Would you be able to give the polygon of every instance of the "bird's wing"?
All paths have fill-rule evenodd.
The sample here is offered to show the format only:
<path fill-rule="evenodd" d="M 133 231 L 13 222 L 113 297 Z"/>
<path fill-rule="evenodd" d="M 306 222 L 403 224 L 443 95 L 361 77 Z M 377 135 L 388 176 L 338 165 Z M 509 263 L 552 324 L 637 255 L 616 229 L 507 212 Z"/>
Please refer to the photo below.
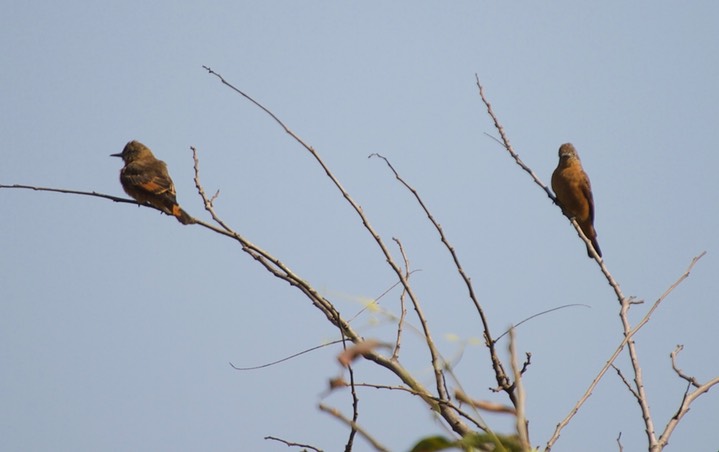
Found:
<path fill-rule="evenodd" d="M 169 194 L 175 197 L 175 187 L 164 165 L 159 162 L 152 162 L 159 164 L 145 165 L 128 165 L 122 172 L 121 176 L 124 182 L 139 190 L 143 191 L 149 194 L 158 195 Z"/>
<path fill-rule="evenodd" d="M 594 218 L 594 207 L 593 196 L 589 179 L 587 175 L 583 171 L 583 179 L 581 187 L 583 194 L 587 200 L 589 209 L 589 221 L 593 224 Z"/>

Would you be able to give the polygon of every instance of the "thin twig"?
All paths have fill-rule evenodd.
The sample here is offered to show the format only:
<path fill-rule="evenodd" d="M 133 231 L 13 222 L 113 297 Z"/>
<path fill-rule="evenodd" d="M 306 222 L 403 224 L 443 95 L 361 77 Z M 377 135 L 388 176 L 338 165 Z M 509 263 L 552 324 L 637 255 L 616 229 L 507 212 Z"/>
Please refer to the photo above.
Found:
<path fill-rule="evenodd" d="M 43 187 L 18 184 L 8 185 L 0 184 L 0 189 L 4 188 L 7 189 L 24 189 L 36 191 L 54 192 L 58 193 L 97 197 L 111 200 L 118 203 L 126 203 L 138 205 L 138 204 L 144 207 L 154 208 L 155 207 L 147 203 L 139 203 L 132 199 L 118 197 L 93 191 L 91 192 L 68 189 Z"/>
<path fill-rule="evenodd" d="M 471 407 L 494 413 L 500 413 L 516 415 L 517 411 L 513 406 L 511 406 L 489 401 L 472 399 L 461 390 L 455 390 L 455 397 L 459 402 L 470 405 Z"/>
<path fill-rule="evenodd" d="M 706 383 L 702 384 L 692 377 L 685 378 L 684 374 L 675 367 L 674 361 L 672 365 L 678 375 L 688 381 L 687 385 L 687 389 L 683 395 L 680 405 L 676 412 L 669 421 L 665 427 L 658 440 L 656 445 L 651 452 L 660 451 L 668 444 L 671 435 L 684 415 L 689 411 L 691 405 L 698 397 L 707 392 L 714 386 L 719 384 L 719 377 L 716 377 Z M 672 362 L 679 350 L 677 348 L 672 357 Z M 692 392 L 688 392 L 692 386 L 697 388 Z"/>
<path fill-rule="evenodd" d="M 401 346 L 401 341 L 403 326 L 407 311 L 405 304 L 406 291 L 404 289 L 400 295 L 400 316 L 397 325 L 397 332 L 395 344 L 391 359 L 395 361 L 399 359 L 399 354 Z M 404 267 L 405 277 L 408 281 L 411 274 L 410 270 L 409 261 L 404 252 L 401 253 L 404 259 Z M 401 249 L 401 242 L 395 239 L 395 241 Z"/>
<path fill-rule="evenodd" d="M 465 283 L 470 297 L 479 315 L 483 325 L 484 335 L 486 344 L 489 349 L 493 368 L 498 386 L 506 391 L 513 403 L 513 391 L 510 390 L 511 385 L 501 362 L 495 349 L 496 339 L 493 339 L 490 332 L 488 320 L 476 296 L 471 280 L 462 267 L 455 249 L 447 239 L 441 226 L 434 218 L 417 191 L 402 178 L 394 167 L 387 158 L 377 153 L 368 156 L 383 159 L 397 180 L 411 192 L 429 220 L 438 232 L 441 241 L 450 253 L 458 272 Z"/>
<path fill-rule="evenodd" d="M 388 452 L 389 450 L 381 444 L 364 429 L 354 421 L 346 417 L 338 410 L 327 406 L 323 404 L 319 404 L 319 409 L 331 415 L 355 430 L 369 442 L 377 451 Z"/>
<path fill-rule="evenodd" d="M 496 338 L 494 342 L 497 342 L 503 337 L 508 334 L 511 329 L 516 328 L 530 320 L 537 317 L 559 310 L 571 307 L 575 307 L 579 306 L 584 307 L 591 308 L 591 306 L 583 304 L 567 304 L 539 312 L 528 317 L 519 322 L 515 325 L 508 329 L 503 333 Z"/>
<path fill-rule="evenodd" d="M 345 452 L 351 452 L 353 448 L 354 440 L 357 433 L 357 422 L 359 414 L 359 407 L 358 409 L 359 400 L 356 389 L 354 375 L 354 371 L 352 366 L 348 365 L 347 367 L 350 378 L 350 389 L 352 400 L 352 422 L 348 439 L 345 445 Z"/>
<path fill-rule="evenodd" d="M 300 443 L 290 442 L 283 439 L 271 436 L 267 436 L 263 438 L 266 440 L 270 440 L 277 441 L 283 443 L 289 447 L 300 447 L 313 450 L 313 451 L 320 452 L 324 452 L 320 449 L 310 445 Z"/>
<path fill-rule="evenodd" d="M 240 367 L 236 366 L 231 362 L 229 363 L 232 368 L 239 371 L 248 371 L 261 369 L 273 366 L 278 364 L 292 359 L 310 352 L 318 349 L 344 342 L 340 339 L 336 340 L 310 348 L 275 361 L 255 366 L 247 367 Z"/>
<path fill-rule="evenodd" d="M 361 315 L 364 312 L 368 309 L 370 305 L 376 304 L 378 305 L 380 300 L 396 287 L 401 284 L 401 281 L 397 281 L 384 291 L 377 297 L 373 299 L 372 303 L 369 303 L 361 309 L 353 316 L 348 320 L 351 322 Z M 421 269 L 416 269 L 409 272 L 407 276 L 411 275 L 416 272 L 421 271 Z"/>
<path fill-rule="evenodd" d="M 490 103 L 485 95 L 483 86 L 481 84 L 478 75 L 475 73 L 476 83 L 479 90 L 479 94 L 485 106 L 490 117 L 493 121 L 496 129 L 500 133 L 501 141 L 495 139 L 498 143 L 502 145 L 521 168 L 530 175 L 536 184 L 543 189 L 549 198 L 556 204 L 556 198 L 552 193 L 547 185 L 543 183 L 535 173 L 521 160 L 519 156 L 512 147 L 502 125 L 495 114 Z"/>
<path fill-rule="evenodd" d="M 444 362 L 440 355 L 435 343 L 432 337 L 427 319 L 419 302 L 416 298 L 410 297 L 412 303 L 423 330 L 424 339 L 430 353 L 431 363 L 433 369 L 435 382 L 440 400 L 449 400 L 447 388 L 443 373 Z M 400 240 L 394 237 L 392 239 L 397 243 L 400 253 L 405 263 L 410 262 Z"/>
<path fill-rule="evenodd" d="M 639 398 L 639 395 L 634 389 L 624 376 L 620 369 L 616 366 L 613 363 L 611 366 L 617 373 L 619 377 L 623 383 L 632 394 L 635 398 Z"/>
<path fill-rule="evenodd" d="M 308 144 L 287 126 L 273 113 L 267 108 L 228 82 L 220 74 L 206 66 L 202 67 L 217 78 L 226 86 L 242 96 L 265 112 L 288 134 L 299 144 L 310 153 L 358 216 L 364 227 L 374 239 L 381 251 L 387 263 L 401 282 L 413 304 L 417 305 L 419 301 L 411 286 L 405 277 L 401 268 L 395 261 L 381 237 L 374 228 L 358 203 L 352 198 L 313 147 Z M 365 357 L 391 370 L 410 385 L 420 387 L 417 381 L 406 374 L 404 369 L 379 354 L 371 353 Z M 467 434 L 472 430 L 451 410 L 440 403 L 440 410 L 443 417 L 455 432 L 461 435 Z M 442 383 L 437 380 L 437 389 L 439 397 L 443 400 L 448 399 L 448 395 Z M 430 349 L 432 360 L 436 362 L 439 360 L 437 351 Z M 305 286 L 300 289 L 308 290 Z"/>
<path fill-rule="evenodd" d="M 685 380 L 690 384 L 696 388 L 700 387 L 702 385 L 693 377 L 691 377 L 683 373 L 681 369 L 679 369 L 676 363 L 676 359 L 678 355 L 683 349 L 683 345 L 677 345 L 674 351 L 670 352 L 670 356 L 672 368 L 677 374 L 681 378 Z"/>
<path fill-rule="evenodd" d="M 688 268 L 655 302 L 638 324 L 625 333 L 624 338 L 599 372 L 580 399 L 572 408 L 565 418 L 557 425 L 552 436 L 548 441 L 545 447 L 545 452 L 549 452 L 558 439 L 562 430 L 570 421 L 586 401 L 591 395 L 598 384 L 624 348 L 631 340 L 634 335 L 650 320 L 651 315 L 665 298 L 684 280 L 688 277 L 693 268 L 700 258 L 707 254 L 703 251 L 701 254 L 693 258 Z M 627 298 L 625 304 L 628 307 L 631 299 Z"/>
<path fill-rule="evenodd" d="M 530 451 L 530 446 L 528 428 L 528 423 L 525 412 L 525 395 L 522 381 L 521 372 L 517 358 L 515 329 L 511 328 L 509 333 L 510 337 L 508 349 L 509 349 L 510 359 L 513 374 L 516 397 L 516 415 L 515 419 L 516 423 L 516 430 L 522 445 L 522 449 L 526 451 Z"/>

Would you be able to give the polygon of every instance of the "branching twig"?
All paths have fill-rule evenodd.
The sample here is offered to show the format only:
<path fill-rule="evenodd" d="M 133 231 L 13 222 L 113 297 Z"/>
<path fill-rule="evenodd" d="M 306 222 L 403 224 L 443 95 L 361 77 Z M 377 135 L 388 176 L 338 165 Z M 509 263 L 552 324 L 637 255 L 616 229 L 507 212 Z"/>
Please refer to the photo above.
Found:
<path fill-rule="evenodd" d="M 547 185 L 545 185 L 533 171 L 520 159 L 518 154 L 513 149 L 505 132 L 503 127 L 497 118 L 490 103 L 485 96 L 484 89 L 480 82 L 478 75 L 475 73 L 476 83 L 481 98 L 491 119 L 493 120 L 495 127 L 500 134 L 501 140 L 500 144 L 504 147 L 519 166 L 530 175 L 536 184 L 542 188 L 550 199 L 556 204 L 556 198 L 552 193 Z"/>
<path fill-rule="evenodd" d="M 242 96 L 265 112 L 288 134 L 299 144 L 308 151 L 359 217 L 363 225 L 376 242 L 388 264 L 400 280 L 414 306 L 419 304 L 418 298 L 403 273 L 402 269 L 395 261 L 381 237 L 373 227 L 359 205 L 349 194 L 314 149 L 290 129 L 274 114 L 267 108 L 228 82 L 220 75 L 207 66 L 202 66 L 210 74 L 218 78 L 223 84 Z M 418 382 L 407 374 L 405 370 L 390 360 L 376 353 L 370 353 L 365 357 L 391 370 L 412 387 L 420 387 Z M 453 411 L 440 404 L 440 412 L 453 430 L 462 436 L 471 430 Z M 448 395 L 443 385 L 437 380 L 437 390 L 441 400 L 448 400 Z M 429 348 L 433 363 L 439 361 L 438 352 Z M 308 285 L 298 285 L 303 292 L 310 293 L 315 291 Z"/>
<path fill-rule="evenodd" d="M 389 450 L 381 444 L 364 429 L 354 421 L 345 417 L 339 410 L 327 406 L 323 404 L 319 404 L 319 409 L 333 416 L 355 430 L 369 442 L 377 451 L 388 452 Z"/>
<path fill-rule="evenodd" d="M 269 367 L 287 361 L 315 350 L 340 343 L 344 341 L 340 339 L 316 346 L 291 355 L 281 359 L 271 362 L 256 366 L 246 367 L 240 367 L 236 366 L 231 362 L 229 363 L 232 368 L 239 371 L 245 371 L 256 370 Z"/>
<path fill-rule="evenodd" d="M 351 452 L 353 448 L 354 439 L 358 431 L 357 431 L 356 427 L 359 414 L 359 400 L 356 389 L 354 375 L 354 371 L 352 366 L 348 365 L 347 367 L 350 379 L 350 389 L 352 400 L 352 422 L 347 442 L 345 445 L 345 452 Z"/>
<path fill-rule="evenodd" d="M 611 366 L 617 373 L 619 377 L 623 383 L 632 394 L 635 398 L 639 398 L 639 395 L 634 389 L 624 376 L 620 369 L 616 366 L 613 363 Z"/>
<path fill-rule="evenodd" d="M 514 383 L 514 387 L 516 395 L 516 430 L 522 445 L 522 449 L 526 451 L 530 451 L 530 446 L 528 428 L 528 423 L 525 412 L 525 396 L 521 373 L 522 371 L 519 366 L 516 349 L 516 338 L 514 328 L 510 328 L 510 333 L 509 350 L 511 366 L 513 373 Z"/>
<path fill-rule="evenodd" d="M 637 325 L 625 332 L 624 338 L 591 383 L 588 388 L 579 400 L 572 408 L 566 417 L 557 425 L 553 434 L 545 446 L 545 452 L 549 452 L 554 444 L 558 439 L 562 430 L 570 421 L 586 401 L 591 395 L 595 388 L 627 344 L 630 343 L 633 337 L 643 326 L 647 324 L 652 314 L 663 300 L 685 279 L 688 277 L 694 266 L 700 258 L 704 256 L 705 251 L 698 256 L 694 257 L 686 271 L 658 298 L 650 309 Z M 632 299 L 627 298 L 624 304 L 628 308 Z M 632 359 L 638 366 L 638 362 L 632 358 Z M 626 317 L 626 311 L 622 314 Z"/>
<path fill-rule="evenodd" d="M 624 296 L 619 286 L 607 269 L 603 261 L 597 254 L 576 221 L 570 220 L 580 236 L 592 253 L 602 272 L 613 289 L 620 304 L 620 317 L 625 337 L 617 351 L 606 364 L 592 383 L 589 389 L 571 411 L 569 415 L 558 425 L 552 437 L 547 444 L 545 451 L 549 451 L 554 443 L 558 438 L 560 431 L 573 416 L 588 397 L 593 389 L 622 349 L 627 346 L 634 375 L 634 392 L 640 406 L 650 449 L 655 450 L 658 443 L 655 435 L 653 422 L 644 386 L 642 372 L 635 344 L 632 338 L 633 334 L 647 322 L 651 314 L 656 308 L 666 295 L 666 293 L 657 301 L 637 327 L 632 328 L 628 319 L 628 309 L 634 304 L 633 300 Z M 549 189 L 524 162 L 522 162 L 518 155 L 512 148 L 502 126 L 493 111 L 491 105 L 484 94 L 484 90 L 477 75 L 476 81 L 480 96 L 501 137 L 502 144 L 519 166 L 531 176 L 534 182 L 542 188 L 550 199 L 557 205 L 556 199 Z M 686 277 L 700 255 L 695 258 L 686 274 L 666 292 L 669 292 Z"/>
<path fill-rule="evenodd" d="M 324 452 L 320 449 L 310 445 L 292 442 L 287 441 L 283 439 L 271 436 L 267 436 L 263 439 L 267 440 L 271 440 L 283 443 L 289 447 L 299 447 L 307 449 L 310 449 L 317 452 Z"/>
<path fill-rule="evenodd" d="M 505 405 L 499 403 L 482 400 L 473 399 L 460 390 L 456 390 L 454 395 L 459 402 L 470 405 L 471 407 L 494 413 L 500 413 L 516 415 L 517 411 L 513 406 Z"/>
<path fill-rule="evenodd" d="M 560 306 L 539 312 L 528 317 L 519 322 L 515 325 L 508 329 L 503 333 L 496 338 L 494 342 L 497 342 L 503 337 L 509 333 L 511 329 L 516 328 L 530 320 L 537 317 L 559 310 L 567 308 L 572 307 L 580 306 L 589 308 L 589 305 L 581 304 L 569 304 Z"/>
<path fill-rule="evenodd" d="M 400 316 L 397 325 L 397 332 L 395 344 L 391 359 L 394 361 L 398 360 L 401 344 L 401 340 L 404 321 L 407 312 L 405 304 L 406 291 L 404 289 L 400 296 Z M 404 258 L 404 267 L 405 277 L 408 281 L 411 274 L 408 260 L 404 252 L 401 253 Z M 401 242 L 395 238 L 395 241 L 401 249 Z"/>
<path fill-rule="evenodd" d="M 430 353 L 431 359 L 431 363 L 434 373 L 435 383 L 438 390 L 440 400 L 449 400 L 448 393 L 445 382 L 443 372 L 444 363 L 437 349 L 431 334 L 428 323 L 421 306 L 416 298 L 410 297 L 424 334 L 424 339 Z M 409 261 L 401 242 L 399 239 L 392 237 L 397 244 L 404 262 L 408 264 Z"/>
<path fill-rule="evenodd" d="M 441 226 L 434 218 L 417 191 L 402 178 L 387 158 L 379 154 L 375 153 L 368 157 L 374 156 L 383 160 L 392 172 L 397 180 L 410 191 L 426 215 L 437 231 L 442 242 L 448 250 L 461 277 L 465 283 L 470 297 L 479 315 L 483 325 L 484 335 L 486 344 L 490 352 L 490 356 L 496 379 L 499 387 L 506 391 L 513 403 L 515 403 L 514 396 L 509 379 L 499 358 L 495 348 L 496 340 L 491 337 L 488 320 L 475 294 L 473 286 L 469 277 L 465 272 L 461 264 L 454 248 L 447 239 Z"/>
<path fill-rule="evenodd" d="M 661 451 L 668 443 L 671 435 L 681 419 L 689 410 L 692 403 L 701 395 L 709 391 L 714 386 L 719 384 L 719 377 L 715 377 L 706 383 L 702 384 L 697 381 L 694 377 L 689 377 L 684 374 L 675 366 L 674 359 L 681 349 L 679 345 L 672 354 L 672 366 L 679 376 L 688 381 L 687 389 L 683 395 L 681 403 L 678 409 L 669 421 L 665 427 L 652 451 Z M 692 392 L 688 391 L 693 385 L 696 389 Z"/>
<path fill-rule="evenodd" d="M 674 351 L 670 352 L 670 356 L 672 368 L 677 374 L 681 378 L 685 380 L 690 384 L 696 388 L 700 387 L 701 385 L 696 379 L 685 374 L 679 369 L 676 363 L 676 359 L 678 355 L 683 349 L 683 345 L 677 345 Z"/>
<path fill-rule="evenodd" d="M 66 189 L 51 188 L 17 184 L 7 185 L 0 184 L 0 189 L 4 188 L 11 189 L 26 189 L 36 191 L 42 191 L 89 196 L 104 198 L 120 203 L 140 204 L 146 207 L 154 207 L 149 204 L 143 204 L 131 199 L 122 198 L 93 191 L 93 192 L 80 191 L 76 190 Z"/>

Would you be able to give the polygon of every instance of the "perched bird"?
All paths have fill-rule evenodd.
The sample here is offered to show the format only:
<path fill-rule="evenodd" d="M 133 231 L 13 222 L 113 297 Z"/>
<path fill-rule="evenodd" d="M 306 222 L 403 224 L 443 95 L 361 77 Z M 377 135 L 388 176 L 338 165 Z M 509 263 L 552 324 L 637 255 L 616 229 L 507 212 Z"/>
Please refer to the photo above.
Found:
<path fill-rule="evenodd" d="M 182 209 L 177 203 L 174 183 L 170 177 L 165 162 L 156 159 L 150 149 L 138 141 L 129 141 L 121 153 L 110 155 L 116 157 L 121 157 L 125 164 L 120 173 L 120 181 L 125 192 L 139 203 L 147 203 L 169 215 L 173 215 L 183 224 L 190 224 L 195 222 L 193 218 Z"/>
<path fill-rule="evenodd" d="M 594 228 L 594 204 L 590 181 L 583 169 L 578 155 L 574 146 L 570 143 L 564 143 L 559 149 L 559 163 L 552 175 L 551 184 L 559 205 L 566 216 L 575 219 L 586 237 L 590 240 L 597 254 L 601 257 L 602 254 L 597 241 L 597 234 Z M 588 246 L 587 253 L 590 258 L 593 256 Z"/>

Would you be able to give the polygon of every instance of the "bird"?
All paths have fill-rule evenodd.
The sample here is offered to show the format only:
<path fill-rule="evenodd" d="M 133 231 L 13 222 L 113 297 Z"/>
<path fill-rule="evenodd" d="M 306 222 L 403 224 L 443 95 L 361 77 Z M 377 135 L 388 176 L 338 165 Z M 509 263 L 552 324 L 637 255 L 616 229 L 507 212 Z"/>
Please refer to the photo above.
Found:
<path fill-rule="evenodd" d="M 581 164 L 580 159 L 574 146 L 570 143 L 561 144 L 558 152 L 559 162 L 557 167 L 552 174 L 551 183 L 558 204 L 566 216 L 571 219 L 575 219 L 584 234 L 590 241 L 597 255 L 601 257 L 602 253 L 598 244 L 596 231 L 594 227 L 594 204 L 590 181 Z M 593 257 L 589 246 L 587 246 L 587 253 L 589 257 Z"/>
<path fill-rule="evenodd" d="M 166 163 L 156 158 L 148 147 L 138 141 L 134 140 L 127 143 L 121 153 L 111 154 L 110 156 L 123 158 L 124 166 L 120 171 L 120 182 L 125 192 L 140 204 L 146 203 L 169 215 L 175 216 L 179 222 L 185 225 L 195 223 L 194 219 L 181 208 L 177 202 L 175 187 L 167 169 Z"/>

